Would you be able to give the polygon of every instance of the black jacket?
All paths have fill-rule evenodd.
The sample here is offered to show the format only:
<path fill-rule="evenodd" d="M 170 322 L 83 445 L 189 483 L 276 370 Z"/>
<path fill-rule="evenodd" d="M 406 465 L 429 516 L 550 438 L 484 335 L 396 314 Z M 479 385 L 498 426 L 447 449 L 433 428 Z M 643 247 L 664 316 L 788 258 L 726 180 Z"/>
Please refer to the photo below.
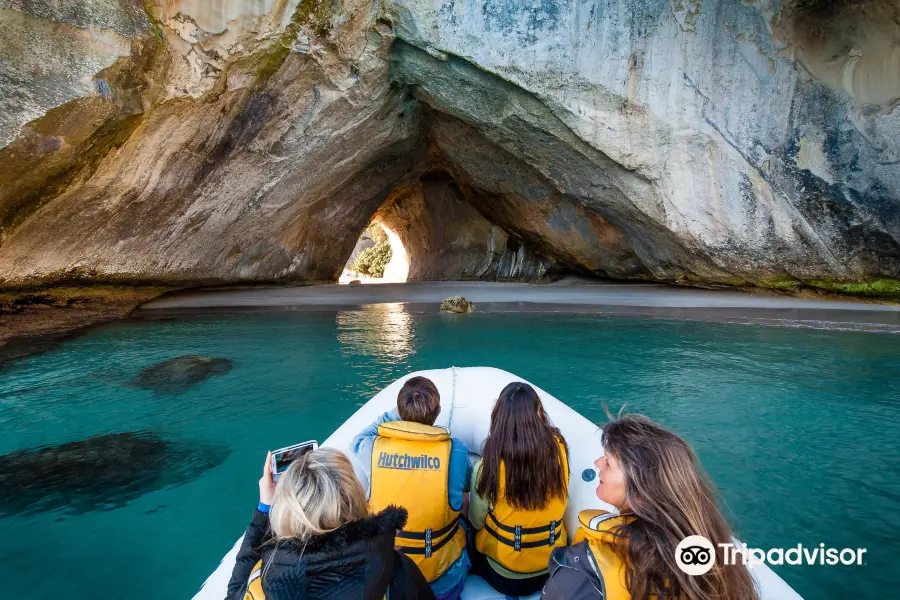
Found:
<path fill-rule="evenodd" d="M 541 600 L 603 600 L 606 596 L 605 585 L 587 542 L 583 541 L 574 545 L 553 549 L 549 563 L 549 575 L 542 592 Z"/>
<path fill-rule="evenodd" d="M 386 592 L 390 590 L 390 600 L 436 600 L 432 590 L 415 563 L 394 549 L 396 531 L 406 524 L 407 510 L 392 506 L 375 515 L 351 522 L 332 532 L 311 538 L 305 546 L 295 541 L 275 541 L 269 531 L 267 514 L 257 511 L 244 537 L 228 587 L 227 600 L 243 600 L 251 572 L 258 561 L 263 563 L 262 587 L 267 600 L 338 600 L 382 600 Z"/>

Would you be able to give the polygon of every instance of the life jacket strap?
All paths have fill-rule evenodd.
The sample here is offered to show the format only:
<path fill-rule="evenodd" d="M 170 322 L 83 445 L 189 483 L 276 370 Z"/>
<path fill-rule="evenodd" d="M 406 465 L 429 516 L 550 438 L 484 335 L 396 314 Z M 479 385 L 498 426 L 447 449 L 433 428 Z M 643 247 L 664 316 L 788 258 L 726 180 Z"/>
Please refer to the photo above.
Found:
<path fill-rule="evenodd" d="M 520 538 L 517 540 L 511 540 L 504 537 L 490 526 L 485 525 L 485 530 L 501 543 L 513 548 L 514 550 L 518 552 L 524 549 L 534 548 L 551 545 L 549 542 L 550 538 L 528 542 L 522 542 Z"/>
<path fill-rule="evenodd" d="M 448 535 L 442 538 L 436 545 L 431 542 L 435 537 L 440 538 L 440 535 L 435 534 L 429 529 L 424 532 L 398 532 L 398 537 L 413 537 L 411 536 L 401 536 L 402 533 L 408 533 L 422 536 L 413 538 L 414 539 L 425 539 L 425 547 L 413 547 L 397 546 L 396 549 L 405 554 L 424 554 L 426 558 L 430 558 L 433 553 L 438 551 L 453 539 L 459 527 L 458 519 L 448 527 L 440 531 L 449 531 Z"/>
<path fill-rule="evenodd" d="M 546 526 L 527 528 L 523 528 L 520 526 L 511 527 L 500 523 L 492 512 L 488 512 L 488 516 L 493 521 L 495 528 L 514 535 L 518 533 L 521 535 L 527 535 L 547 532 L 555 538 L 559 533 L 555 531 L 559 526 L 560 522 L 556 521 L 552 521 Z"/>
<path fill-rule="evenodd" d="M 455 519 L 444 527 L 436 531 L 429 529 L 423 532 L 401 530 L 397 532 L 396 536 L 400 538 L 419 540 L 425 540 L 427 536 L 427 531 L 432 531 L 431 537 L 441 538 L 441 537 L 453 528 L 458 525 L 458 519 Z"/>

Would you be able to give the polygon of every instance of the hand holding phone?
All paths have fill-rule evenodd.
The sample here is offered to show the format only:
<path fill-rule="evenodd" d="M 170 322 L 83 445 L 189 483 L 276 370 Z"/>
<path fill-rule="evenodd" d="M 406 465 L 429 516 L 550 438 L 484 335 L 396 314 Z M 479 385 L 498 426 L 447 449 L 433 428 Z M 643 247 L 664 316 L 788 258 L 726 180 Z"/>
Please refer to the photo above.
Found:
<path fill-rule="evenodd" d="M 263 470 L 263 474 L 259 481 L 260 502 L 267 505 L 271 506 L 274 497 L 275 485 L 271 468 L 272 460 L 272 452 L 270 451 L 267 455 Z"/>
<path fill-rule="evenodd" d="M 280 474 L 286 471 L 292 462 L 309 452 L 314 451 L 318 448 L 317 442 L 313 440 L 282 448 L 269 453 L 270 468 L 272 475 L 273 481 L 277 481 Z"/>

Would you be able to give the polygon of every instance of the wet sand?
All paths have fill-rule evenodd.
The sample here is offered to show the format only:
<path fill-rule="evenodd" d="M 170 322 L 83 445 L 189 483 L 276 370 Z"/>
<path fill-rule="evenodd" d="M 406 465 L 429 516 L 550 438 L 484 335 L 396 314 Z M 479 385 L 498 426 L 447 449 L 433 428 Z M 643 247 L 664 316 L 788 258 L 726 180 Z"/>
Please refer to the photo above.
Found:
<path fill-rule="evenodd" d="M 563 280 L 552 284 L 539 285 L 520 283 L 466 282 L 411 282 L 403 284 L 321 285 L 298 287 L 269 287 L 176 293 L 154 300 L 142 306 L 135 316 L 149 318 L 199 312 L 232 312 L 237 310 L 324 309 L 402 304 L 409 311 L 436 311 L 441 299 L 460 294 L 475 303 L 477 312 L 567 312 L 754 323 L 803 327 L 900 332 L 900 306 L 743 293 L 735 291 L 712 291 L 653 284 L 620 284 L 587 282 L 580 280 Z"/>

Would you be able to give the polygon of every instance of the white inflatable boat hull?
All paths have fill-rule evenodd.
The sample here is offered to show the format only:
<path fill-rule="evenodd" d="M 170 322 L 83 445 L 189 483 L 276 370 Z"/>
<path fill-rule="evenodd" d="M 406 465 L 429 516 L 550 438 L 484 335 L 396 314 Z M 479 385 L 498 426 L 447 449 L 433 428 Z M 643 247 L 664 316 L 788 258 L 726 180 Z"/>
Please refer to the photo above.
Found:
<path fill-rule="evenodd" d="M 442 410 L 435 425 L 451 428 L 452 435 L 467 444 L 471 452 L 479 452 L 489 431 L 490 415 L 495 401 L 503 387 L 514 381 L 528 381 L 503 370 L 487 367 L 472 367 L 422 371 L 410 374 L 394 382 L 382 390 L 363 406 L 329 437 L 322 445 L 339 449 L 350 455 L 349 449 L 353 438 L 382 414 L 395 408 L 398 391 L 406 380 L 414 376 L 425 376 L 432 380 L 440 391 Z M 580 511 L 589 508 L 613 508 L 598 500 L 595 494 L 596 480 L 584 481 L 581 473 L 593 467 L 593 461 L 603 453 L 598 427 L 565 404 L 534 385 L 541 398 L 545 409 L 552 421 L 561 431 L 568 442 L 571 473 L 565 523 L 570 534 L 577 530 L 577 517 Z M 226 590 L 240 543 L 240 538 L 196 594 L 193 600 L 223 600 Z M 802 598 L 766 565 L 753 567 L 751 572 L 757 584 L 761 600 L 793 600 Z M 495 591 L 479 577 L 469 576 L 462 596 L 463 600 L 503 600 L 504 596 Z M 539 593 L 529 598 L 539 599 Z"/>

